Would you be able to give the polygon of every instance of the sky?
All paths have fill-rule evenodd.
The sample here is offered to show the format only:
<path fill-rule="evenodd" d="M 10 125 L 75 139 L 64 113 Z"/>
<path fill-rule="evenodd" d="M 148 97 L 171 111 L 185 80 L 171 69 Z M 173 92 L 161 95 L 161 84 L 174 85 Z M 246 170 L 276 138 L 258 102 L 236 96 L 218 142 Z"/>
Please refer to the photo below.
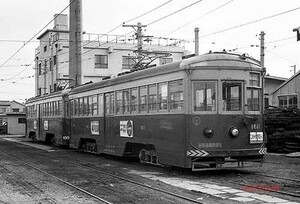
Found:
<path fill-rule="evenodd" d="M 183 39 L 187 50 L 194 54 L 194 28 L 199 27 L 199 42 L 200 46 L 199 53 L 203 54 L 211 51 L 220 51 L 225 50 L 237 53 L 245 53 L 259 60 L 260 56 L 260 33 L 265 31 L 265 65 L 268 75 L 289 78 L 294 74 L 292 66 L 296 65 L 297 71 L 300 70 L 300 41 L 297 42 L 296 33 L 292 29 L 300 27 L 300 0 L 190 0 L 82 0 L 83 24 L 83 32 L 92 33 L 119 35 L 129 33 L 133 28 L 119 26 L 124 22 L 131 25 L 139 22 L 148 26 L 143 29 L 144 34 L 156 37 L 163 37 Z M 12 0 L 8 1 L 0 1 L 0 100 L 14 100 L 21 102 L 35 95 L 34 64 L 35 50 L 39 44 L 37 38 L 44 30 L 53 28 L 53 21 L 54 14 L 58 14 L 66 8 L 63 14 L 69 14 L 69 0 Z"/>

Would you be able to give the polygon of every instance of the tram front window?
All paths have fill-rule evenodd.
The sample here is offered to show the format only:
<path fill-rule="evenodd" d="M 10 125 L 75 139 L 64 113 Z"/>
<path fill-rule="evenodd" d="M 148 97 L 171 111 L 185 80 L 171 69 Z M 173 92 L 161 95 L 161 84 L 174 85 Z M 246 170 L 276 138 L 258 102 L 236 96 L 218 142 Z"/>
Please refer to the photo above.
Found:
<path fill-rule="evenodd" d="M 242 103 L 242 83 L 238 82 L 223 82 L 222 85 L 222 110 L 225 111 L 241 111 Z"/>
<path fill-rule="evenodd" d="M 214 82 L 194 82 L 193 86 L 194 94 L 194 111 L 216 111 L 216 83 Z"/>

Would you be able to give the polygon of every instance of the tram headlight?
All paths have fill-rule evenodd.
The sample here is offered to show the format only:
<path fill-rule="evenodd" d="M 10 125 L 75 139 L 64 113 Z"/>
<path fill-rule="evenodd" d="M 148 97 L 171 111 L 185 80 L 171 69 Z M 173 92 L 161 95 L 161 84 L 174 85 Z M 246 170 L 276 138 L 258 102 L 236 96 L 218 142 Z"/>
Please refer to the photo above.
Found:
<path fill-rule="evenodd" d="M 232 126 L 229 130 L 229 134 L 234 137 L 237 137 L 239 135 L 239 131 L 238 128 L 233 126 L 233 128 Z"/>
<path fill-rule="evenodd" d="M 206 128 L 203 130 L 203 134 L 207 137 L 209 138 L 213 136 L 214 134 L 214 130 L 211 128 Z"/>

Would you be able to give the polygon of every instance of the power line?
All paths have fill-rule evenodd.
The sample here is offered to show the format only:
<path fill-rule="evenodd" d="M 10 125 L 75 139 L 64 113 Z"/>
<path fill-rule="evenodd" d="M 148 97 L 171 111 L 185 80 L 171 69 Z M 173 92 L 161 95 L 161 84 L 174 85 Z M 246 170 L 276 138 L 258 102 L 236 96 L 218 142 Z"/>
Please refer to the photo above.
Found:
<path fill-rule="evenodd" d="M 147 26 L 151 25 L 160 21 L 179 12 L 184 10 L 190 7 L 195 5 L 196 4 L 200 3 L 202 0 L 199 0 L 191 4 L 180 9 L 169 14 L 158 19 L 147 24 Z"/>
<path fill-rule="evenodd" d="M 255 23 L 265 20 L 272 18 L 288 13 L 295 11 L 299 9 L 300 9 L 300 7 L 299 7 L 292 9 L 276 14 L 270 16 L 255 20 L 242 24 L 228 28 L 218 31 L 211 33 L 201 36 L 198 37 L 201 38 L 216 34 L 217 34 L 231 30 L 241 27 Z"/>
<path fill-rule="evenodd" d="M 167 35 L 168 35 L 177 31 L 190 24 L 208 15 L 221 8 L 234 1 L 235 0 L 231 0 L 227 2 L 208 12 L 201 16 L 196 18 L 181 26 L 166 34 Z"/>
<path fill-rule="evenodd" d="M 3 63 L 0 65 L 0 69 L 8 62 L 21 50 L 31 41 L 41 32 L 51 23 L 56 19 L 58 15 L 62 14 L 74 1 L 75 3 L 75 0 L 74 0 L 66 7 L 57 15 L 48 23 L 39 31 L 32 37 L 29 40 L 25 42 L 24 43 L 16 52 Z"/>

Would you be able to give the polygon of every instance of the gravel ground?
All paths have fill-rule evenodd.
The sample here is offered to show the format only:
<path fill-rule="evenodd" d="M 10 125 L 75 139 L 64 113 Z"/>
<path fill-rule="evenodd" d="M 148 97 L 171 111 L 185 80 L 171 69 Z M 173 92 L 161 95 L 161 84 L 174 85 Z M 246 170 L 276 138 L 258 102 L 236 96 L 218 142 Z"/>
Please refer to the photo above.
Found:
<path fill-rule="evenodd" d="M 204 203 L 283 203 L 295 203 L 299 199 L 286 195 L 282 195 L 275 191 L 282 191 L 299 194 L 300 184 L 296 182 L 260 176 L 253 173 L 263 173 L 269 175 L 294 179 L 300 179 L 300 158 L 295 157 L 291 158 L 284 155 L 271 154 L 267 155 L 265 163 L 262 167 L 252 168 L 247 168 L 243 170 L 225 170 L 197 172 L 175 168 L 143 165 L 131 160 L 127 160 L 105 155 L 94 155 L 77 152 L 73 150 L 66 150 L 37 143 L 33 143 L 24 138 L 12 138 L 0 139 L 0 150 L 12 152 L 16 157 L 21 158 L 58 177 L 114 203 L 192 203 L 139 186 L 93 171 L 87 167 L 92 167 L 145 184 L 191 198 Z M 77 191 L 48 176 L 21 164 L 0 154 L 0 203 L 36 203 L 97 203 L 97 201 L 84 194 Z M 68 163 L 69 161 L 82 164 L 81 166 Z M 264 187 L 264 190 L 252 188 L 257 187 Z"/>

